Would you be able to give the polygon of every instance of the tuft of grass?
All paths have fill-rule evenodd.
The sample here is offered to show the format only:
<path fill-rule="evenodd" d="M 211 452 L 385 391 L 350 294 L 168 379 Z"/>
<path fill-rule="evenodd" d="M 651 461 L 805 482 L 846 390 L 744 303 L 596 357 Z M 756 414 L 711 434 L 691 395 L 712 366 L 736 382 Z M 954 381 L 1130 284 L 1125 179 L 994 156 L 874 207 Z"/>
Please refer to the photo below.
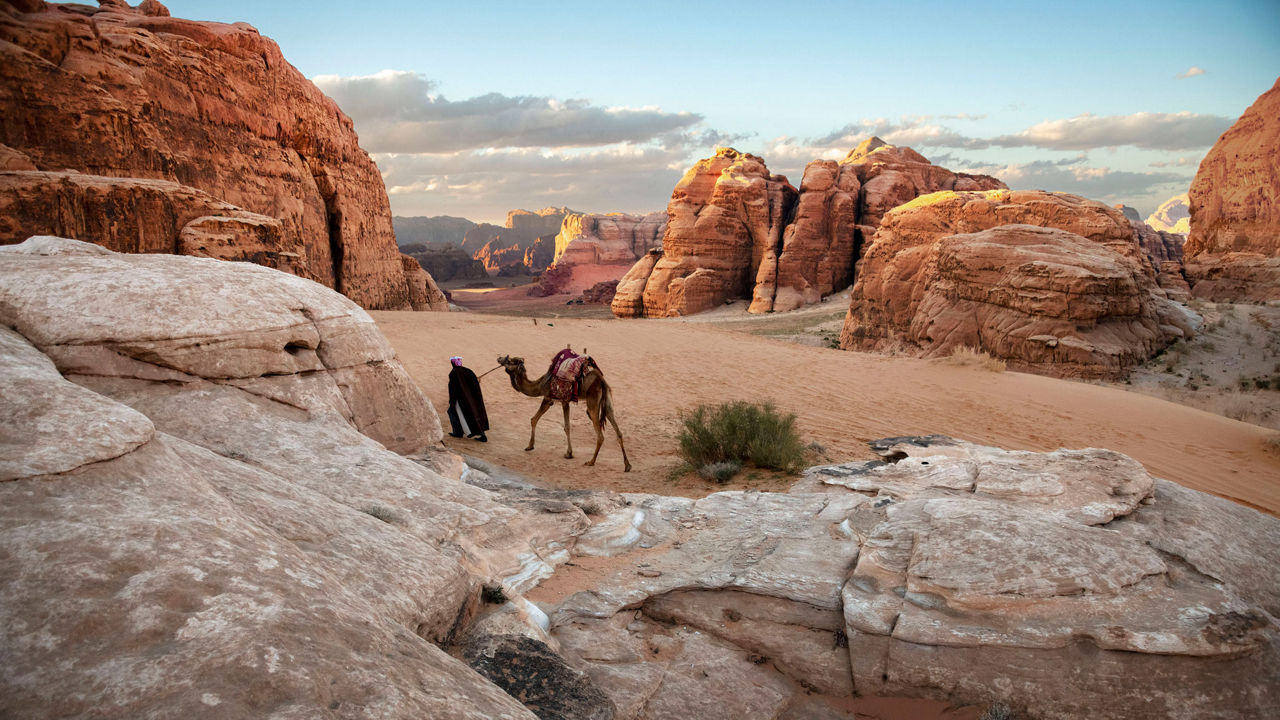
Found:
<path fill-rule="evenodd" d="M 965 367 L 975 367 L 994 372 L 1002 372 L 1006 370 L 1007 365 L 1004 360 L 993 357 L 986 353 L 967 346 L 957 346 L 950 355 L 942 360 L 947 364 Z"/>
<path fill-rule="evenodd" d="M 796 415 L 779 413 L 770 402 L 760 404 L 737 401 L 712 406 L 701 405 L 681 417 L 682 426 L 678 437 L 680 457 L 690 466 L 702 470 L 717 464 L 750 464 L 758 468 L 797 472 L 805 461 L 805 448 L 795 428 Z M 714 476 L 727 471 L 728 465 L 723 465 Z"/>
<path fill-rule="evenodd" d="M 389 524 L 394 524 L 398 519 L 391 509 L 384 506 L 383 505 L 368 505 L 360 508 L 360 511 Z"/>
<path fill-rule="evenodd" d="M 712 480 L 721 484 L 727 483 L 731 479 L 741 470 L 742 466 L 740 462 L 734 461 L 723 461 L 719 462 L 715 462 L 699 467 L 697 471 L 699 475 L 705 479 Z"/>
<path fill-rule="evenodd" d="M 1016 716 L 1010 708 L 1003 703 L 997 702 L 987 708 L 980 717 L 979 720 L 1015 720 Z"/>
<path fill-rule="evenodd" d="M 1280 433 L 1274 433 L 1263 440 L 1264 449 L 1280 458 Z"/>

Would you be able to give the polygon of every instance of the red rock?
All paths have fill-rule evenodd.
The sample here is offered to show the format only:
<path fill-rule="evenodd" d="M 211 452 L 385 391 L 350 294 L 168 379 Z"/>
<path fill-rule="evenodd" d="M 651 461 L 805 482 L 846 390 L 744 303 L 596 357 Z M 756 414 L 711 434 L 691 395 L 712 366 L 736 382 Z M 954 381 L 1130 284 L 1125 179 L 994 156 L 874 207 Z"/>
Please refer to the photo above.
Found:
<path fill-rule="evenodd" d="M 436 284 L 431 275 L 424 270 L 418 260 L 411 256 L 402 253 L 401 258 L 408 293 L 413 310 L 428 311 L 448 311 L 448 302 L 444 294 Z"/>
<path fill-rule="evenodd" d="M 599 283 L 619 280 L 637 260 L 651 249 L 660 247 L 667 223 L 666 212 L 657 212 L 642 216 L 635 216 L 618 213 L 602 214 L 571 213 L 565 216 L 559 232 L 554 239 L 554 260 L 540 278 L 538 286 L 530 290 L 530 295 L 541 297 L 584 289 Z"/>
<path fill-rule="evenodd" d="M 922 356 L 946 355 L 959 345 L 983 350 L 1023 368 L 1054 375 L 1110 376 L 1154 354 L 1174 339 L 1192 333 L 1186 315 L 1157 287 L 1154 270 L 1140 249 L 1129 221 L 1116 209 L 1076 196 L 1060 193 L 997 190 L 984 192 L 939 192 L 919 198 L 888 213 L 861 263 L 841 338 L 842 349 L 899 350 Z M 1059 233 L 1038 233 L 1036 227 L 1064 231 Z"/>
<path fill-rule="evenodd" d="M 663 258 L 663 249 L 653 249 L 640 258 L 624 275 L 617 285 L 614 299 L 610 303 L 611 312 L 616 316 L 622 318 L 635 318 L 644 317 L 644 292 L 655 266 Z"/>
<path fill-rule="evenodd" d="M 1257 302 L 1280 300 L 1280 168 L 1276 160 L 1280 155 L 1280 80 L 1276 82 L 1218 140 L 1201 163 L 1189 193 L 1191 225 L 1185 248 L 1187 276 L 1195 296 L 1218 301 Z"/>
<path fill-rule="evenodd" d="M 337 289 L 367 308 L 409 308 L 410 300 L 392 229 L 388 200 L 378 169 L 359 145 L 349 117 L 283 58 L 278 46 L 244 23 L 232 25 L 171 18 L 162 4 L 149 0 L 135 10 L 123 2 L 103 2 L 101 8 L 22 2 L 0 6 L 0 114 L 0 143 L 26 155 L 36 169 L 48 171 L 77 170 L 93 175 L 164 180 L 195 188 L 231 205 L 279 220 L 283 245 L 301 248 L 298 274 Z M 36 230 L 16 233 L 23 239 Z"/>
<path fill-rule="evenodd" d="M 645 289 L 644 316 L 683 314 L 707 309 L 727 299 L 746 297 L 737 275 L 745 268 L 752 282 L 750 313 L 790 310 L 817 301 L 850 285 L 863 245 L 888 209 L 923 194 L 941 190 L 980 190 L 1006 187 L 996 178 L 955 173 L 932 164 L 913 150 L 888 145 L 876 137 L 858 145 L 842 162 L 817 160 L 808 165 L 799 193 L 780 176 L 769 176 L 762 160 L 730 149 L 693 167 L 677 187 L 667 211 L 671 219 L 663 242 L 667 257 L 654 268 L 655 275 Z M 731 162 L 750 157 L 754 172 L 766 180 L 766 187 L 748 192 L 753 198 L 768 197 L 768 223 L 744 220 L 753 207 L 739 201 L 737 191 L 728 191 L 717 201 L 718 171 L 741 175 L 743 170 Z M 624 312 L 631 312 L 628 283 L 621 283 Z"/>
<path fill-rule="evenodd" d="M 786 219 L 796 199 L 796 191 L 783 176 L 771 175 L 760 157 L 721 147 L 714 156 L 697 162 L 676 186 L 667 210 L 669 221 L 663 240 L 663 253 L 648 278 L 641 297 L 642 317 L 682 316 L 701 312 L 735 298 L 745 297 L 750 291 L 762 260 L 769 249 L 778 247 Z M 614 306 L 636 307 L 630 295 L 632 268 L 620 283 Z"/>
<path fill-rule="evenodd" d="M 70 172 L 0 172 L 0 244 L 15 244 L 32 234 L 71 236 L 95 243 L 117 252 L 178 254 L 248 261 L 296 274 L 307 264 L 306 247 L 283 232 L 281 220 L 252 213 L 218 200 L 197 189 L 165 180 L 103 177 Z"/>

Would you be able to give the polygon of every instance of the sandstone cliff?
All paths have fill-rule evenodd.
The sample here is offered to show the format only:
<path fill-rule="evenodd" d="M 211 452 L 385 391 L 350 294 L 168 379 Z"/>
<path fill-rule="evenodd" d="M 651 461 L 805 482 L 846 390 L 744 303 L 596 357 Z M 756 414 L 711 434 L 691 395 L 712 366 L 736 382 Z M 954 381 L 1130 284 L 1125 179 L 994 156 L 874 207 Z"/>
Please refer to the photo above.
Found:
<path fill-rule="evenodd" d="M 465 218 L 449 216 L 392 216 L 393 226 L 398 244 L 402 247 L 417 244 L 432 246 L 460 246 L 463 242 L 467 231 L 476 226 L 476 223 Z"/>
<path fill-rule="evenodd" d="M 924 196 L 888 212 L 860 266 L 840 342 L 844 349 L 903 351 L 927 357 L 946 355 L 963 345 L 1009 360 L 1014 366 L 1054 375 L 1113 376 L 1153 355 L 1173 340 L 1192 334 L 1193 317 L 1167 299 L 1167 293 L 1156 284 L 1156 270 L 1137 242 L 1132 223 L 1114 208 L 1069 194 L 1001 190 L 984 192 L 942 192 Z"/>
<path fill-rule="evenodd" d="M 554 260 L 554 239 L 565 217 L 577 213 L 566 207 L 548 207 L 537 211 L 513 210 L 508 212 L 505 226 L 501 227 L 486 223 L 476 225 L 467 231 L 462 242 L 462 247 L 478 260 L 482 261 L 491 274 L 509 266 L 519 266 L 511 271 L 533 274 L 543 271 Z"/>
<path fill-rule="evenodd" d="M 1280 163 L 1280 80 L 1276 82 L 1218 140 L 1201 163 L 1189 193 L 1191 225 L 1186 245 L 1186 272 L 1196 296 L 1216 300 L 1255 302 L 1280 300 Z"/>
<path fill-rule="evenodd" d="M 489 477 L 432 448 L 442 433 L 434 412 L 360 307 L 315 283 L 254 265 L 154 254 L 118 255 L 96 245 L 35 237 L 0 250 L 0 552 L 0 568 L 0 715 L 38 718 L 81 716 L 487 718 L 581 717 L 852 718 L 856 692 L 985 706 L 999 700 L 1026 717 L 1131 719 L 1274 716 L 1280 709 L 1280 633 L 1271 612 L 1280 605 L 1280 522 L 1248 508 L 1154 479 L 1136 461 L 1105 449 L 1011 452 L 936 437 L 895 438 L 871 444 L 884 461 L 813 467 L 789 493 L 722 492 L 701 499 L 537 489 Z"/>
<path fill-rule="evenodd" d="M 660 247 L 667 223 L 666 212 L 655 212 L 640 217 L 618 213 L 600 214 L 573 213 L 565 216 L 559 232 L 554 239 L 554 258 L 536 286 L 529 291 L 530 295 L 540 297 L 557 294 L 582 292 L 600 283 L 616 283 L 638 259 L 652 249 Z M 599 291 L 593 297 L 602 297 Z"/>
<path fill-rule="evenodd" d="M 441 282 L 453 280 L 472 280 L 487 279 L 489 276 L 483 262 L 473 258 L 457 245 L 443 245 L 429 246 L 419 243 L 400 246 L 400 250 L 405 254 L 416 259 L 431 276 Z"/>
<path fill-rule="evenodd" d="M 100 8 L 38 2 L 0 3 L 0 142 L 5 169 L 52 171 L 78 170 L 86 175 L 120 179 L 121 185 L 110 193 L 124 206 L 152 214 L 135 218 L 113 217 L 109 224 L 76 215 L 87 207 L 63 195 L 58 215 L 35 226 L 12 221 L 0 243 L 11 243 L 50 229 L 117 248 L 133 242 L 117 224 L 148 227 L 148 234 L 181 226 L 174 217 L 186 218 L 187 204 L 170 207 L 151 191 L 130 199 L 131 178 L 167 181 L 196 189 L 221 202 L 277 221 L 281 246 L 298 257 L 292 271 L 334 288 L 369 308 L 410 308 L 406 277 L 396 247 L 386 192 L 377 168 L 359 145 L 349 117 L 284 59 L 277 45 L 246 24 L 197 22 L 170 17 L 163 5 L 152 0 L 135 9 L 122 2 L 103 2 Z M 242 254 L 251 257 L 260 251 L 252 246 Z M 176 233 L 160 244 L 176 245 Z M 89 180 L 101 189 L 106 180 Z"/>
<path fill-rule="evenodd" d="M 765 253 L 778 245 L 796 199 L 796 190 L 781 176 L 771 174 L 760 157 L 721 147 L 714 156 L 697 162 L 676 185 L 667 209 L 668 223 L 663 239 L 663 253 L 646 281 L 639 303 L 624 294 L 634 283 L 620 282 L 612 307 L 620 317 L 644 316 L 651 317 L 681 316 L 702 312 L 729 300 L 747 296 Z M 633 308 L 640 308 L 639 316 L 628 313 Z"/>
<path fill-rule="evenodd" d="M 724 300 L 750 296 L 749 311 L 757 313 L 789 310 L 815 302 L 851 284 L 865 239 L 870 237 L 886 211 L 919 195 L 940 190 L 982 190 L 1006 187 L 996 178 L 955 173 L 932 164 L 910 148 L 898 148 L 873 137 L 855 148 L 840 162 L 818 160 L 808 164 L 798 192 L 780 176 L 770 176 L 761 159 L 751 156 L 772 185 L 765 194 L 776 198 L 778 218 L 733 242 L 724 237 L 726 222 L 751 227 L 749 206 L 734 207 L 735 197 L 729 192 L 710 222 L 697 223 L 699 217 L 686 209 L 714 203 L 703 197 L 691 201 L 682 187 L 699 187 L 705 194 L 714 192 L 714 171 L 739 173 L 735 167 L 724 163 L 720 155 L 695 165 L 677 187 L 667 211 L 671 222 L 662 243 L 665 253 L 678 253 L 682 260 L 657 263 L 655 279 L 645 285 L 648 299 L 639 304 L 621 289 L 635 283 L 620 283 L 616 301 L 624 318 L 638 306 L 644 316 L 687 314 L 693 306 L 704 310 Z M 665 305 L 671 283 L 678 283 L 676 298 L 692 287 L 695 296 L 713 301 Z M 745 269 L 751 284 L 749 293 L 739 290 L 740 282 L 726 279 Z M 724 153 L 737 157 L 737 150 L 723 149 Z M 707 266 L 697 264 L 705 257 Z"/>

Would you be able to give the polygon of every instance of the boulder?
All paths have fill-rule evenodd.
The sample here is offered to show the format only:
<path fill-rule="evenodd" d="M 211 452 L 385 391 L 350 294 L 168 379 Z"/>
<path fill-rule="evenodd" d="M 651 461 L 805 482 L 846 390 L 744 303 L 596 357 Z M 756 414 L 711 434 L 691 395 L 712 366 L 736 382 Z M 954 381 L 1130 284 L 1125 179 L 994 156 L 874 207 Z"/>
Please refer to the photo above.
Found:
<path fill-rule="evenodd" d="M 35 238 L 0 250 L 0 555 L 23 560 L 0 565 L 0 715 L 28 717 L 266 716 L 273 714 L 344 717 L 534 718 L 521 704 L 441 649 L 473 617 L 486 582 L 520 586 L 520 578 L 536 576 L 558 544 L 587 524 L 573 506 L 527 524 L 510 504 L 395 453 L 439 445 L 437 416 L 361 307 L 314 282 L 251 264 L 155 254 L 115 254 L 97 245 L 53 238 Z"/>
<path fill-rule="evenodd" d="M 1021 367 L 1052 375 L 1110 378 L 1155 354 L 1173 340 L 1192 334 L 1194 320 L 1157 286 L 1153 267 L 1139 246 L 1131 223 L 1116 209 L 1071 194 L 998 190 L 983 192 L 942 192 L 923 196 L 891 211 L 885 218 L 860 266 L 841 337 L 842 348 L 880 351 L 897 350 L 928 357 L 948 354 L 961 345 L 985 351 Z"/>
<path fill-rule="evenodd" d="M 278 46 L 248 25 L 190 21 L 171 17 L 160 2 L 147 2 L 135 9 L 123 2 L 103 3 L 100 8 L 32 3 L 7 4 L 0 12 L 0 109 L 0 144 L 8 147 L 0 156 L 4 168 L 59 172 L 76 169 L 90 176 L 161 181 L 197 189 L 220 202 L 273 219 L 279 225 L 279 251 L 296 253 L 290 271 L 337 289 L 369 309 L 409 309 L 410 303 L 392 229 L 388 198 L 377 167 L 360 147 L 350 119 L 282 56 Z M 93 206 L 69 202 L 54 217 L 9 216 L 10 227 L 1 242 L 20 242 L 30 235 L 53 232 L 110 243 L 114 224 L 143 226 L 172 252 L 182 225 L 167 217 L 127 218 L 128 203 L 105 211 L 116 214 L 100 234 L 88 231 L 99 219 L 76 214 Z M 215 255 L 245 259 L 278 250 L 249 246 L 242 252 L 224 246 Z M 263 240 L 262 234 L 248 233 L 250 242 Z"/>
<path fill-rule="evenodd" d="M 422 267 L 416 258 L 402 253 L 401 258 L 411 304 L 413 310 L 426 311 L 437 311 L 448 312 L 448 301 L 445 295 L 436 284 L 431 275 Z"/>
<path fill-rule="evenodd" d="M 627 494 L 576 539 L 573 561 L 529 596 L 550 615 L 550 634 L 564 655 L 612 699 L 622 717 L 668 718 L 680 708 L 706 718 L 791 717 L 823 698 L 857 704 L 849 695 L 912 697 L 983 706 L 999 701 L 1026 717 L 1195 718 L 1207 713 L 1235 717 L 1266 715 L 1280 707 L 1280 693 L 1273 682 L 1280 656 L 1275 615 L 1280 576 L 1273 559 L 1280 523 L 1261 513 L 1151 478 L 1136 461 L 1099 448 L 1036 453 L 1002 451 L 934 436 L 873 442 L 891 462 L 865 462 L 812 468 L 790 493 L 724 492 L 698 500 Z"/>
<path fill-rule="evenodd" d="M 1280 79 L 1221 136 L 1202 161 L 1189 192 L 1190 234 L 1185 245 L 1187 276 L 1195 296 L 1217 301 L 1256 302 L 1280 300 L 1280 170 L 1275 159 L 1280 153 Z"/>

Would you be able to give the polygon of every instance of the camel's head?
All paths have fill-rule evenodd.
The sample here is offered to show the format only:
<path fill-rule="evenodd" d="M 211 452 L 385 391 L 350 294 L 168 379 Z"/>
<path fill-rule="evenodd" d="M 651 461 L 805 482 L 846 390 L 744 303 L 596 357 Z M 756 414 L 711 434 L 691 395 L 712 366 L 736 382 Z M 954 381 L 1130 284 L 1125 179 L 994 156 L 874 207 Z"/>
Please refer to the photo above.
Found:
<path fill-rule="evenodd" d="M 524 359 L 521 357 L 508 356 L 504 355 L 497 358 L 497 362 L 509 373 L 513 373 L 524 367 Z"/>

